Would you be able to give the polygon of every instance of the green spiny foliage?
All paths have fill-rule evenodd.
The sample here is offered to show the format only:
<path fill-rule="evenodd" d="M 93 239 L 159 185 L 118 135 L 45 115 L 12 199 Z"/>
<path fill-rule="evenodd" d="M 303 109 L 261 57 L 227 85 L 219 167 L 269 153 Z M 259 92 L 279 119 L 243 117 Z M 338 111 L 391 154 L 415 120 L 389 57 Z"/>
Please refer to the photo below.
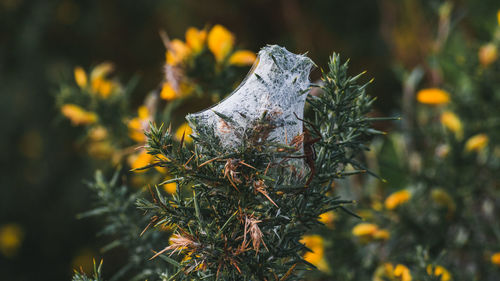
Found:
<path fill-rule="evenodd" d="M 83 274 L 83 270 L 79 272 L 75 270 L 75 273 L 72 279 L 72 281 L 102 281 L 101 273 L 103 261 L 101 260 L 100 264 L 97 267 L 95 260 L 93 260 L 93 263 L 94 273 L 92 277 L 88 277 L 84 272 Z"/>
<path fill-rule="evenodd" d="M 314 267 L 300 256 L 308 250 L 300 241 L 303 235 L 312 228 L 321 224 L 318 220 L 319 214 L 341 208 L 350 201 L 327 195 L 333 180 L 352 174 L 363 173 L 364 170 L 346 171 L 348 163 L 357 168 L 363 167 L 353 159 L 366 147 L 364 143 L 368 137 L 381 132 L 370 129 L 369 124 L 376 119 L 366 118 L 373 100 L 364 93 L 368 84 L 358 85 L 357 81 L 361 75 L 350 77 L 347 73 L 347 63 L 341 64 L 339 56 L 334 54 L 329 65 L 329 71 L 323 74 L 322 95 L 308 99 L 314 117 L 304 121 L 305 133 L 296 137 L 288 144 L 277 144 L 267 137 L 274 126 L 271 118 L 265 115 L 246 132 L 243 145 L 229 152 L 221 152 L 220 143 L 212 129 L 203 124 L 191 123 L 195 132 L 193 147 L 185 146 L 183 142 L 174 142 L 171 130 L 153 125 L 147 134 L 147 151 L 156 157 L 156 162 L 143 168 L 165 167 L 174 178 L 168 181 L 177 183 L 177 193 L 168 197 L 157 188 L 151 192 L 153 200 L 138 199 L 138 207 L 150 214 L 150 226 L 172 225 L 175 233 L 168 244 L 158 251 L 152 258 L 161 257 L 176 269 L 176 273 L 168 277 L 173 280 L 299 280 L 303 269 Z"/>

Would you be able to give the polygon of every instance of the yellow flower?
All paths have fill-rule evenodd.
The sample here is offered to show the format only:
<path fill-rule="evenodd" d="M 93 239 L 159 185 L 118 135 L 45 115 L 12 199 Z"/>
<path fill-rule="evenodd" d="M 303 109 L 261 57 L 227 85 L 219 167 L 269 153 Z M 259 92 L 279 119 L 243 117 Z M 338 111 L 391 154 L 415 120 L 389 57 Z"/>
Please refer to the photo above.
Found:
<path fill-rule="evenodd" d="M 95 158 L 98 159 L 109 160 L 115 151 L 114 147 L 113 147 L 109 141 L 94 141 L 88 144 L 87 151 L 90 156 Z"/>
<path fill-rule="evenodd" d="M 405 266 L 401 264 L 397 264 L 394 268 L 394 265 L 390 263 L 386 263 L 382 265 L 381 265 L 376 269 L 373 280 L 376 281 L 388 280 L 395 281 L 411 281 L 412 277 L 409 269 Z"/>
<path fill-rule="evenodd" d="M 138 117 L 136 117 L 132 119 L 128 122 L 129 136 L 131 139 L 139 143 L 142 143 L 146 141 L 146 135 L 145 137 L 144 132 L 148 127 L 149 123 L 152 119 L 152 118 L 149 111 L 146 106 L 140 106 L 138 109 Z"/>
<path fill-rule="evenodd" d="M 96 127 L 95 127 L 90 130 L 88 135 L 91 140 L 94 141 L 101 141 L 107 138 L 108 134 L 107 129 L 102 126 L 98 126 Z"/>
<path fill-rule="evenodd" d="M 425 104 L 432 105 L 439 105 L 448 103 L 450 99 L 449 97 L 449 93 L 443 90 L 436 88 L 427 88 L 429 89 L 424 89 L 420 90 L 417 94 L 417 98 L 418 102 Z"/>
<path fill-rule="evenodd" d="M 98 95 L 103 98 L 107 98 L 118 86 L 116 83 L 106 78 L 107 75 L 112 71 L 114 67 L 111 63 L 106 62 L 100 64 L 93 69 L 90 75 L 91 84 L 91 88 L 92 92 Z"/>
<path fill-rule="evenodd" d="M 373 235 L 373 238 L 377 240 L 388 240 L 390 237 L 390 232 L 384 229 L 379 229 L 381 230 L 377 230 Z"/>
<path fill-rule="evenodd" d="M 162 90 L 160 94 L 161 98 L 166 100 L 169 101 L 176 99 L 178 96 L 176 92 L 169 82 L 165 82 L 163 85 Z"/>
<path fill-rule="evenodd" d="M 429 264 L 426 268 L 428 275 L 432 276 L 441 277 L 437 280 L 443 281 L 447 281 L 451 280 L 451 275 L 448 270 L 443 267 L 439 265 L 435 265 L 435 266 Z"/>
<path fill-rule="evenodd" d="M 497 47 L 496 45 L 492 43 L 488 43 L 488 44 L 481 46 L 478 52 L 479 61 L 481 65 L 485 67 L 489 65 L 495 61 L 498 57 L 498 52 Z"/>
<path fill-rule="evenodd" d="M 75 67 L 74 72 L 74 77 L 77 84 L 82 89 L 86 87 L 88 82 L 87 83 L 87 79 L 88 81 L 86 73 L 83 69 L 82 67 Z"/>
<path fill-rule="evenodd" d="M 378 230 L 378 226 L 374 224 L 370 223 L 358 223 L 352 230 L 352 234 L 356 236 L 363 237 L 363 236 L 368 237 L 366 236 L 371 236 L 377 232 Z"/>
<path fill-rule="evenodd" d="M 191 27 L 186 30 L 185 39 L 186 37 L 186 43 L 192 51 L 193 53 L 197 53 L 201 51 L 203 48 L 206 41 L 207 35 L 207 34 L 206 30 L 199 30 L 193 27 Z"/>
<path fill-rule="evenodd" d="M 388 197 L 386 199 L 384 203 L 386 209 L 391 210 L 395 209 L 397 207 L 402 204 L 403 204 L 408 201 L 411 197 L 411 193 L 408 190 L 404 189 L 406 190 L 401 190 L 393 193 Z"/>
<path fill-rule="evenodd" d="M 324 224 L 329 228 L 333 228 L 334 226 L 334 222 L 337 217 L 334 211 L 330 211 L 320 215 L 319 220 L 321 222 Z"/>
<path fill-rule="evenodd" d="M 499 266 L 500 266 L 500 252 L 498 252 L 494 253 L 491 257 L 491 262 L 496 265 Z"/>
<path fill-rule="evenodd" d="M 191 51 L 190 49 L 185 43 L 178 39 L 175 39 L 170 42 L 168 49 L 166 53 L 166 60 L 167 64 L 174 66 L 179 64 L 181 63 L 190 55 Z"/>
<path fill-rule="evenodd" d="M 210 50 L 213 54 L 217 62 L 221 62 L 225 60 L 225 59 L 232 50 L 234 43 L 234 35 L 231 33 L 224 27 L 220 25 L 215 25 L 210 31 L 208 35 L 208 46 Z"/>
<path fill-rule="evenodd" d="M 189 143 L 193 142 L 192 141 L 192 139 L 190 136 L 193 132 L 191 128 L 188 124 L 189 123 L 184 123 L 176 130 L 175 137 L 178 141 L 180 141 L 184 133 L 184 142 Z"/>
<path fill-rule="evenodd" d="M 168 193 L 171 194 L 177 193 L 176 192 L 177 188 L 177 184 L 174 182 L 170 183 L 168 183 L 163 185 L 164 190 Z M 169 176 L 164 181 L 169 180 L 172 178 Z"/>
<path fill-rule="evenodd" d="M 4 256 L 8 258 L 12 257 L 16 255 L 22 243 L 24 235 L 22 229 L 20 225 L 13 223 L 0 226 L 0 253 L 4 255 Z"/>
<path fill-rule="evenodd" d="M 232 64 L 238 66 L 244 66 L 253 64 L 256 58 L 255 52 L 254 54 L 253 52 L 246 50 L 235 51 L 230 57 L 229 60 L 229 64 Z"/>
<path fill-rule="evenodd" d="M 396 278 L 396 280 L 407 281 L 411 281 L 412 279 L 412 277 L 409 269 L 405 266 L 401 264 L 398 264 L 394 269 L 394 275 Z"/>
<path fill-rule="evenodd" d="M 330 269 L 324 257 L 324 243 L 323 238 L 319 235 L 305 235 L 300 241 L 313 252 L 306 252 L 304 255 L 304 260 L 314 265 L 321 271 L 329 273 Z"/>
<path fill-rule="evenodd" d="M 449 111 L 444 111 L 446 112 L 443 112 L 440 119 L 442 124 L 448 129 L 454 133 L 457 139 L 461 139 L 463 137 L 463 133 L 462 124 L 459 118 L 454 113 Z"/>
<path fill-rule="evenodd" d="M 465 145 L 465 150 L 471 152 L 469 151 L 474 151 L 478 152 L 484 149 L 487 145 L 489 141 L 488 135 L 484 134 L 478 134 L 473 136 L 468 139 Z"/>
<path fill-rule="evenodd" d="M 61 111 L 63 115 L 69 119 L 70 119 L 71 123 L 76 126 L 79 125 L 85 125 L 92 124 L 96 122 L 97 122 L 98 117 L 97 116 L 94 112 L 89 112 L 74 104 L 66 104 L 61 107 Z"/>
<path fill-rule="evenodd" d="M 129 165 L 130 165 L 132 169 L 138 169 L 146 166 L 152 163 L 154 158 L 150 153 L 149 155 L 145 149 L 142 149 L 138 154 L 134 154 L 129 157 L 128 159 Z M 144 172 L 147 170 L 138 170 L 134 172 Z"/>

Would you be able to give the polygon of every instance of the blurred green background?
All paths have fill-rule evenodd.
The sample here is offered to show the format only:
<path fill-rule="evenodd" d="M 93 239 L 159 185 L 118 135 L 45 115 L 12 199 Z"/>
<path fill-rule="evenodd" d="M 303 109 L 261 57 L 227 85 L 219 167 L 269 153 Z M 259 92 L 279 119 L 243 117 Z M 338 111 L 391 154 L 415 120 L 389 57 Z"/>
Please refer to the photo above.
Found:
<path fill-rule="evenodd" d="M 419 64 L 424 64 L 430 41 L 436 36 L 437 10 L 442 1 L 392 0 L 322 1 L 276 0 L 154 1 L 110 0 L 99 1 L 89 0 L 0 0 L 0 156 L 1 166 L 0 189 L 0 226 L 7 226 L 19 240 L 10 242 L 13 247 L 0 253 L 0 280 L 69 280 L 76 265 L 89 264 L 92 256 L 100 258 L 99 249 L 105 238 L 94 236 L 99 229 L 98 221 L 75 219 L 76 214 L 88 209 L 92 198 L 83 181 L 92 177 L 93 172 L 87 158 L 78 149 L 78 130 L 62 120 L 54 104 L 54 95 L 60 77 L 71 75 L 74 65 L 88 67 L 107 60 L 114 63 L 123 82 L 138 74 L 141 80 L 133 95 L 133 104 L 139 105 L 148 91 L 156 87 L 162 81 L 165 50 L 157 31 L 164 29 L 171 38 L 183 38 L 185 30 L 191 26 L 201 28 L 206 25 L 222 24 L 236 35 L 238 45 L 257 52 L 264 44 L 279 44 L 296 53 L 308 51 L 311 58 L 321 67 L 325 67 L 328 57 L 333 51 L 340 52 L 343 58 L 351 58 L 351 74 L 365 70 L 376 80 L 369 93 L 379 98 L 375 109 L 385 116 L 397 115 L 400 110 L 401 83 L 396 68 L 403 67 L 409 69 Z M 456 11 L 463 19 L 459 24 L 468 36 L 488 40 L 498 6 L 497 0 L 467 1 L 453 1 Z M 121 259 L 116 253 L 114 257 L 106 257 L 106 270 L 114 271 L 113 262 Z M 317 69 L 312 77 L 320 77 Z"/>

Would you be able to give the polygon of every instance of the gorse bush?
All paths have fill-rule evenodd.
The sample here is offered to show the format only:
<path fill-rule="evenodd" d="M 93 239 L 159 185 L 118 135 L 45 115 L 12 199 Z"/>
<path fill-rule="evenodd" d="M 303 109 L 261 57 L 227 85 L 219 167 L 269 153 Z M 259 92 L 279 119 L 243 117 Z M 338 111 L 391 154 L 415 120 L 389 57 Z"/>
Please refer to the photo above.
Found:
<path fill-rule="evenodd" d="M 79 217 L 98 216 L 104 224 L 101 233 L 110 237 L 112 241 L 103 247 L 104 253 L 118 247 L 126 251 L 126 260 L 115 273 L 109 273 L 109 280 L 383 280 L 400 281 L 423 280 L 496 280 L 500 278 L 500 230 L 497 221 L 500 205 L 499 195 L 500 69 L 497 51 L 500 43 L 500 12 L 486 39 L 475 38 L 458 24 L 460 17 L 449 1 L 436 8 L 437 33 L 425 49 L 425 60 L 411 67 L 394 67 L 402 86 L 400 118 L 377 117 L 372 111 L 374 100 L 365 91 L 371 80 L 361 83 L 362 75 L 349 75 L 347 62 L 334 52 L 317 82 L 309 82 L 309 72 L 315 64 L 304 55 L 296 55 L 279 46 L 266 46 L 256 55 L 251 51 L 235 49 L 235 36 L 219 24 L 205 29 L 188 28 L 184 41 L 161 34 L 166 50 L 165 77 L 136 110 L 131 111 L 130 98 L 138 81 L 134 78 L 124 85 L 112 76 L 112 63 L 102 63 L 87 71 L 75 67 L 74 80 L 61 82 L 56 101 L 62 113 L 73 125 L 82 127 L 81 147 L 95 160 L 96 178 L 88 184 L 96 196 L 95 208 Z M 101 280 L 101 269 L 96 267 L 91 278 L 79 270 L 73 280 Z M 396 127 L 385 133 L 378 129 L 378 120 Z M 250 64 L 252 68 L 243 80 Z"/>

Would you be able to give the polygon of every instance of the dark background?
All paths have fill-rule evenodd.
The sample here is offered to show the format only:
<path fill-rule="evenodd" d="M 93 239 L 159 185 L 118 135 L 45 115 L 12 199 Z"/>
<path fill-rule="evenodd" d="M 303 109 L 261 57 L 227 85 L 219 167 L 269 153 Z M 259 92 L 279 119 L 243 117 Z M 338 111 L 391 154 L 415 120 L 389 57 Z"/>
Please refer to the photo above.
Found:
<path fill-rule="evenodd" d="M 92 1 L 88 0 L 50 0 L 42 1 L 14 0 L 0 0 L 0 225 L 15 224 L 22 230 L 22 243 L 15 254 L 8 257 L 0 254 L 0 280 L 69 280 L 75 264 L 88 264 L 92 256 L 100 259 L 99 248 L 103 243 L 102 238 L 94 236 L 100 226 L 94 219 L 76 220 L 76 214 L 89 209 L 92 196 L 83 182 L 92 177 L 93 172 L 88 161 L 76 146 L 78 129 L 70 126 L 69 122 L 63 122 L 54 104 L 54 96 L 59 78 L 71 75 L 74 65 L 89 67 L 103 61 L 113 61 L 123 82 L 137 73 L 141 79 L 133 97 L 133 104 L 140 105 L 146 93 L 161 82 L 165 50 L 158 34 L 159 29 L 165 29 L 171 38 L 183 38 L 185 30 L 190 26 L 201 28 L 207 25 L 222 24 L 236 35 L 238 46 L 255 51 L 266 44 L 279 44 L 294 52 L 309 52 L 309 56 L 321 67 L 326 67 L 327 58 L 333 51 L 340 52 L 343 58 L 351 58 L 351 72 L 356 73 L 367 69 L 369 77 L 376 77 L 370 93 L 378 98 L 375 109 L 384 115 L 397 115 L 400 105 L 401 85 L 396 69 L 403 67 L 409 69 L 419 64 L 425 64 L 425 55 L 436 32 L 437 9 L 441 1 L 394 0 L 320 1 L 277 0 L 155 1 L 119 0 Z M 464 18 L 460 26 L 471 36 L 482 38 L 489 34 L 485 19 L 495 18 L 495 0 L 481 1 L 454 1 L 456 12 Z M 107 259 L 107 270 L 113 270 L 113 259 Z M 318 77 L 318 70 L 312 75 Z"/>

